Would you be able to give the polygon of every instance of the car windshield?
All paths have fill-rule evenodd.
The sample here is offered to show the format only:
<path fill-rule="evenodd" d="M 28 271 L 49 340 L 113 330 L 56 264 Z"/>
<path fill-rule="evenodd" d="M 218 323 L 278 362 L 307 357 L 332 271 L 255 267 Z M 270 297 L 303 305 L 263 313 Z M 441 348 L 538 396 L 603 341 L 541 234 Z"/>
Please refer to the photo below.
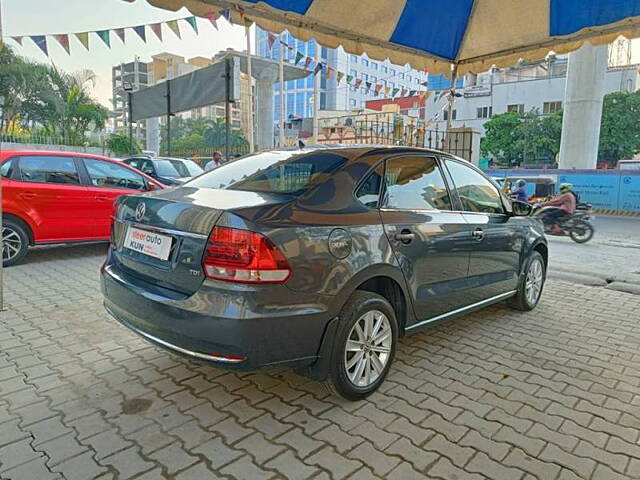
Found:
<path fill-rule="evenodd" d="M 235 160 L 221 166 L 191 181 L 187 185 L 202 188 L 212 188 L 271 193 L 294 194 L 300 193 L 317 184 L 321 183 L 346 162 L 347 158 L 338 153 L 324 150 L 310 151 L 283 151 L 265 152 Z"/>
<path fill-rule="evenodd" d="M 167 160 L 155 160 L 154 163 L 157 175 L 164 177 L 176 178 L 185 176 L 189 175 L 181 175 L 171 161 Z"/>
<path fill-rule="evenodd" d="M 191 177 L 196 176 L 201 174 L 204 170 L 194 162 L 190 160 L 170 159 L 166 159 L 174 168 L 178 172 L 180 177 Z"/>

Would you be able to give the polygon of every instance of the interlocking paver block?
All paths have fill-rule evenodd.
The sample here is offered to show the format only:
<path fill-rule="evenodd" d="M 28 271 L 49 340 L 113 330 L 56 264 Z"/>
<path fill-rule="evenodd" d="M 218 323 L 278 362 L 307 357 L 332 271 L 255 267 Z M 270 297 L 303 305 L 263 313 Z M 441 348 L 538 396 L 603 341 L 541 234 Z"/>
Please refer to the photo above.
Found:
<path fill-rule="evenodd" d="M 346 402 L 331 395 L 325 386 L 290 372 L 240 374 L 195 364 L 154 347 L 113 321 L 103 310 L 97 272 L 104 257 L 104 246 L 32 251 L 29 262 L 7 270 L 7 310 L 0 318 L 0 460 L 14 477 L 49 478 L 49 465 L 58 461 L 51 474 L 66 479 L 111 478 L 115 475 L 154 479 L 176 471 L 176 478 L 263 478 L 276 477 L 328 479 L 332 477 L 375 478 L 501 479 L 505 472 L 527 480 L 611 480 L 640 477 L 640 389 L 639 327 L 631 320 L 640 308 L 640 297 L 602 289 L 556 283 L 546 290 L 539 308 L 530 313 L 515 313 L 500 304 L 399 341 L 396 363 L 381 390 L 362 402 Z M 565 310 L 566 298 L 572 298 L 578 306 L 569 316 Z"/>

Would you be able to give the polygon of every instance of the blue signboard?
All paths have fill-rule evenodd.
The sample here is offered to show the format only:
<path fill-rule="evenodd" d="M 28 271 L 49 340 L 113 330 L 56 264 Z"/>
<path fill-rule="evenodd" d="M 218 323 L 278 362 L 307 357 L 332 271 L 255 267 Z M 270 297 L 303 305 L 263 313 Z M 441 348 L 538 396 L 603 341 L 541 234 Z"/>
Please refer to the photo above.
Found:
<path fill-rule="evenodd" d="M 625 211 L 640 212 L 640 175 L 620 175 L 619 198 L 619 209 Z"/>
<path fill-rule="evenodd" d="M 558 175 L 558 182 L 556 189 L 563 183 L 571 183 L 575 192 L 579 194 L 581 201 L 591 203 L 595 208 L 606 209 L 617 209 L 618 197 L 618 189 L 619 177 L 615 175 L 581 174 L 563 174 Z"/>

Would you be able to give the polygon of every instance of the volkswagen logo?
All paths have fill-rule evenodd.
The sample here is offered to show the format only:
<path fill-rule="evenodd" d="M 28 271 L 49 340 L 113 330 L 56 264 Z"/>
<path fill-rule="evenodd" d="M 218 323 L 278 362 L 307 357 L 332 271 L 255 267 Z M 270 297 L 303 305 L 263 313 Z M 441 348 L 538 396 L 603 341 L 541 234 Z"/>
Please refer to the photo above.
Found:
<path fill-rule="evenodd" d="M 137 221 L 141 221 L 145 215 L 146 207 L 144 203 L 139 203 L 136 208 L 135 213 L 135 218 Z"/>

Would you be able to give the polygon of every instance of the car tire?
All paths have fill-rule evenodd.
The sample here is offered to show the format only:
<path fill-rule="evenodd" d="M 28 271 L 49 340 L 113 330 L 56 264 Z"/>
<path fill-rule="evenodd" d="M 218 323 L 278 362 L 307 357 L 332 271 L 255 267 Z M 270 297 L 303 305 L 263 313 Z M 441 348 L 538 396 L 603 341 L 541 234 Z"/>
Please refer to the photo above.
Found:
<path fill-rule="evenodd" d="M 395 312 L 387 299 L 375 293 L 357 290 L 350 298 L 341 311 L 332 356 L 330 361 L 328 386 L 333 392 L 349 400 L 363 399 L 375 391 L 383 382 L 389 370 L 395 354 L 398 337 L 398 326 Z"/>
<path fill-rule="evenodd" d="M 3 266 L 12 266 L 22 261 L 28 252 L 29 244 L 29 237 L 25 226 L 18 221 L 8 218 L 3 218 L 2 223 L 3 248 L 2 257 Z M 5 251 L 9 258 L 5 259 Z"/>
<path fill-rule="evenodd" d="M 533 250 L 527 258 L 518 286 L 517 294 L 513 297 L 507 300 L 508 305 L 516 310 L 525 311 L 533 310 L 539 302 L 546 278 L 546 269 L 544 259 L 538 251 Z"/>

